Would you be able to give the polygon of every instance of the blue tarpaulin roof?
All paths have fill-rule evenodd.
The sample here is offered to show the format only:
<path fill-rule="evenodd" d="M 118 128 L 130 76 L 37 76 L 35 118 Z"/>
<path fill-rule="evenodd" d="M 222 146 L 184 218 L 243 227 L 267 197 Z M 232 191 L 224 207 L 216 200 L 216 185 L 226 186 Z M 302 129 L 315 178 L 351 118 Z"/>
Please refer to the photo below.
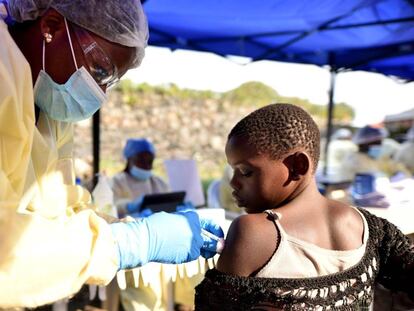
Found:
<path fill-rule="evenodd" d="M 224 56 L 233 55 L 249 57 L 253 60 L 274 60 L 287 62 L 329 65 L 336 70 L 346 69 L 375 71 L 409 80 L 414 80 L 414 0 L 255 0 L 208 0 L 204 1 L 190 0 L 147 0 L 144 5 L 150 25 L 150 45 L 179 49 L 185 49 L 211 52 Z"/>

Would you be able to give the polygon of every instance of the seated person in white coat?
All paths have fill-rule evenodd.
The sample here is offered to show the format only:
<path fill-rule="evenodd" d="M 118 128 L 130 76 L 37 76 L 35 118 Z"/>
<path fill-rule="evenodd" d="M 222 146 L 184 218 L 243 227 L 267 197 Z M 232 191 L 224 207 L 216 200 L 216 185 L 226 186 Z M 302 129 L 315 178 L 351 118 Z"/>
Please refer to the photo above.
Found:
<path fill-rule="evenodd" d="M 145 212 L 140 210 L 141 200 L 144 195 L 149 194 L 168 192 L 170 187 L 160 177 L 153 175 L 152 169 L 154 160 L 156 155 L 154 145 L 148 140 L 144 138 L 138 139 L 129 139 L 125 146 L 123 154 L 127 161 L 124 171 L 117 173 L 112 179 L 112 187 L 114 194 L 114 200 L 120 216 Z"/>

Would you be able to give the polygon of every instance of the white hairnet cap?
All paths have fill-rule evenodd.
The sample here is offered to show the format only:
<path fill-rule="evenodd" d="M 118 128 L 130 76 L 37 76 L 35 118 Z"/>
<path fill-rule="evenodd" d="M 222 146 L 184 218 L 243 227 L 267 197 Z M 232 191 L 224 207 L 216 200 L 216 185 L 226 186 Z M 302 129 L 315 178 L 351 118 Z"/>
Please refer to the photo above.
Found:
<path fill-rule="evenodd" d="M 357 131 L 353 137 L 353 142 L 358 145 L 365 144 L 377 141 L 380 141 L 387 136 L 385 131 L 384 131 L 380 129 L 369 126 L 365 126 Z"/>
<path fill-rule="evenodd" d="M 410 141 L 414 141 L 414 124 L 408 131 L 406 135 L 406 139 Z"/>
<path fill-rule="evenodd" d="M 36 19 L 44 14 L 49 8 L 53 8 L 70 21 L 108 40 L 128 47 L 132 47 L 136 48 L 136 54 L 133 66 L 139 66 L 144 55 L 144 49 L 147 45 L 148 37 L 148 27 L 147 20 L 139 0 L 9 0 L 8 5 L 11 16 L 18 22 L 22 22 Z"/>

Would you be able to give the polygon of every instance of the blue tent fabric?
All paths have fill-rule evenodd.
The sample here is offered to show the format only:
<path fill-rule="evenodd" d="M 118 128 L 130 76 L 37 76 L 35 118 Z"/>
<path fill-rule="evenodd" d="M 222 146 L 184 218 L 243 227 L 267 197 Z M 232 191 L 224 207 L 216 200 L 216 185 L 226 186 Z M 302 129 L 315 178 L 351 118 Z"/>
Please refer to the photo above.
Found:
<path fill-rule="evenodd" d="M 414 80 L 414 0 L 259 0 L 255 1 L 247 0 L 211 0 L 205 1 L 183 0 L 148 0 L 143 4 L 148 17 L 150 29 L 150 45 L 179 49 L 185 49 L 211 52 L 224 56 L 233 55 L 249 57 L 254 61 L 266 59 L 287 62 L 315 64 L 320 66 L 329 65 L 336 70 L 351 69 L 373 71 L 396 76 L 408 80 Z"/>

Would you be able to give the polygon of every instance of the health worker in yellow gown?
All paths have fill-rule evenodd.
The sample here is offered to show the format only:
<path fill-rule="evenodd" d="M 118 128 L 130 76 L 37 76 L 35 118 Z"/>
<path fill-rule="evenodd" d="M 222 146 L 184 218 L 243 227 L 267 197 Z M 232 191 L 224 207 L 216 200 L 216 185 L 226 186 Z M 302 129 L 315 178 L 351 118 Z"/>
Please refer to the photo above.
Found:
<path fill-rule="evenodd" d="M 201 253 L 210 257 L 213 253 L 201 247 L 213 244 L 201 235 L 201 227 L 222 236 L 220 227 L 199 217 L 194 211 L 170 214 L 156 213 L 144 219 L 118 222 L 110 224 L 94 212 L 89 193 L 74 183 L 72 151 L 73 141 L 72 123 L 88 118 L 104 104 L 106 88 L 117 81 L 127 70 L 140 65 L 148 37 L 148 29 L 146 19 L 139 0 L 0 0 L 0 255 L 0 308 L 17 307 L 35 307 L 72 295 L 85 283 L 106 284 L 112 280 L 118 270 L 141 266 L 148 262 L 179 263 L 196 259 Z"/>

